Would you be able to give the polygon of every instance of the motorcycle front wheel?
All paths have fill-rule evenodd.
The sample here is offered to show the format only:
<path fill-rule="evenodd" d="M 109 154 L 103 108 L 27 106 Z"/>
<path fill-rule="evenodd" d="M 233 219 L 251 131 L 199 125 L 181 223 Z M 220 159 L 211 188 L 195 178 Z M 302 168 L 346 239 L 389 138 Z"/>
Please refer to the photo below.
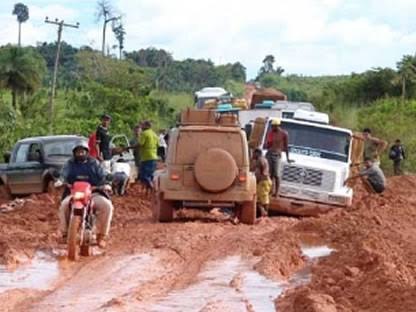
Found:
<path fill-rule="evenodd" d="M 72 214 L 71 219 L 69 224 L 68 235 L 67 247 L 68 251 L 68 259 L 74 261 L 78 260 L 79 256 L 79 239 L 78 241 L 79 232 L 81 224 L 81 216 L 73 215 Z"/>

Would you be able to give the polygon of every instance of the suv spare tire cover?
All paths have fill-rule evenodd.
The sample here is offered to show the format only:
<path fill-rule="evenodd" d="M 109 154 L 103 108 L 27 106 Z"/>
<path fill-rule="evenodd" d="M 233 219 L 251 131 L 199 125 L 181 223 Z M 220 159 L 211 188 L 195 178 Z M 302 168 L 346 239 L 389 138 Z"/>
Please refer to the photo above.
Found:
<path fill-rule="evenodd" d="M 229 152 L 219 148 L 212 148 L 199 154 L 194 167 L 195 177 L 199 185 L 205 190 L 211 192 L 220 192 L 225 190 L 233 184 L 236 178 L 238 170 L 235 160 Z"/>

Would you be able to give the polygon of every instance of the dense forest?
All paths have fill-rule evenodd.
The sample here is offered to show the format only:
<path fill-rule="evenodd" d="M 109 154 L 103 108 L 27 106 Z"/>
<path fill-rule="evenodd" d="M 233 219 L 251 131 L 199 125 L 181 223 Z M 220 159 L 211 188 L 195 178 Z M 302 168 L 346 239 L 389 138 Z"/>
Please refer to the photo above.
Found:
<path fill-rule="evenodd" d="M 177 113 L 184 107 L 193 105 L 193 92 L 205 86 L 222 86 L 237 96 L 243 96 L 244 85 L 247 81 L 246 68 L 239 62 L 216 66 L 211 60 L 197 59 L 176 60 L 170 52 L 152 47 L 131 51 L 124 51 L 124 37 L 126 30 L 121 22 L 113 25 L 113 32 L 118 41 L 118 54 L 105 53 L 104 42 L 102 51 L 97 51 L 88 46 L 75 47 L 62 41 L 57 78 L 57 89 L 53 111 L 47 104 L 57 48 L 57 42 L 43 42 L 33 46 L 8 45 L 0 47 L 0 153 L 8 150 L 17 139 L 27 136 L 49 134 L 51 122 L 54 134 L 75 133 L 87 135 L 96 127 L 100 115 L 105 112 L 113 115 L 112 133 L 129 133 L 139 120 L 152 119 L 156 128 L 173 126 Z M 416 168 L 416 163 L 411 156 L 416 152 L 415 125 L 413 121 L 416 116 L 416 56 L 406 55 L 397 61 L 397 68 L 373 68 L 361 73 L 352 73 L 348 75 L 311 77 L 286 73 L 273 55 L 266 55 L 254 80 L 262 86 L 280 89 L 287 95 L 289 100 L 312 102 L 320 110 L 330 113 L 333 124 L 357 130 L 367 127 L 372 128 L 376 136 L 383 137 L 391 143 L 397 138 L 402 139 L 411 157 L 407 163 L 407 169 Z M 17 17 L 19 25 L 30 17 L 24 5 L 13 12 Z M 98 8 L 102 14 L 109 14 L 108 1 L 98 1 Z"/>

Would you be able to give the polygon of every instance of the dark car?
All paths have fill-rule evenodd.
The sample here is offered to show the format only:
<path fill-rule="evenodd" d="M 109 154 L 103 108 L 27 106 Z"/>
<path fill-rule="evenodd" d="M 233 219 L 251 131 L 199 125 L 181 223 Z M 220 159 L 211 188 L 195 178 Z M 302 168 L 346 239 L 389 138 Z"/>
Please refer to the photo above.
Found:
<path fill-rule="evenodd" d="M 10 194 L 15 195 L 37 193 L 46 192 L 53 181 L 53 173 L 61 170 L 64 164 L 72 155 L 72 150 L 75 144 L 81 140 L 88 141 L 85 137 L 70 135 L 58 135 L 54 136 L 33 137 L 24 139 L 17 142 L 12 150 L 8 163 L 0 166 L 0 187 L 7 190 Z"/>

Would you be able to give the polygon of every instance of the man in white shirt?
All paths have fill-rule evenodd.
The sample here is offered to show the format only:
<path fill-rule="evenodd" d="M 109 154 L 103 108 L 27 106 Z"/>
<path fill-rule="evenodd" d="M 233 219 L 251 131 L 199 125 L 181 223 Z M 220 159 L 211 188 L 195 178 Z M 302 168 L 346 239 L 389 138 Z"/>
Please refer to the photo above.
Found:
<path fill-rule="evenodd" d="M 113 187 L 113 191 L 116 195 L 123 196 L 125 193 L 129 179 L 131 171 L 131 169 L 130 164 L 123 159 L 124 158 L 119 158 L 118 160 L 112 163 L 112 170 L 111 172 L 113 177 L 112 182 Z"/>

